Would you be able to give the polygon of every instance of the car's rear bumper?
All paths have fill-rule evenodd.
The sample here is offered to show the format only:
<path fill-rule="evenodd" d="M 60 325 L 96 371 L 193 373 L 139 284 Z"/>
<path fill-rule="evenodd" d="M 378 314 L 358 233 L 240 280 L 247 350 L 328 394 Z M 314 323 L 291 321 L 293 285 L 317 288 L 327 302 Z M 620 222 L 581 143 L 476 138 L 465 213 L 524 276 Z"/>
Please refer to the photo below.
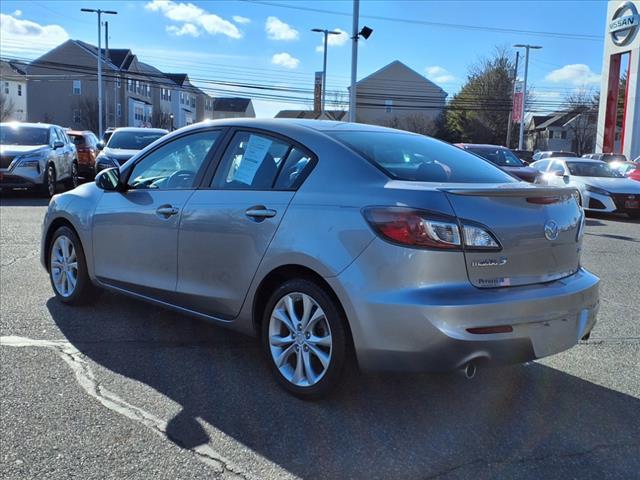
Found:
<path fill-rule="evenodd" d="M 599 304 L 598 295 L 599 278 L 582 269 L 567 278 L 543 284 L 480 290 L 467 282 L 447 283 L 446 273 L 440 283 L 427 280 L 431 273 L 424 271 L 425 282 L 411 288 L 391 283 L 385 286 L 382 277 L 397 278 L 397 271 L 382 268 L 372 269 L 373 262 L 366 252 L 338 277 L 327 279 L 341 300 L 349 320 L 359 364 L 365 370 L 414 371 L 443 371 L 457 369 L 472 361 L 481 363 L 498 364 L 521 363 L 557 353 L 572 347 L 594 327 Z M 512 331 L 508 333 L 470 333 L 467 329 L 471 328 L 511 326 Z M 451 269 L 460 273 L 457 258 L 453 255 Z M 436 260 L 432 268 L 442 270 L 443 264 Z M 368 275 L 370 282 L 368 287 L 363 281 Z"/>

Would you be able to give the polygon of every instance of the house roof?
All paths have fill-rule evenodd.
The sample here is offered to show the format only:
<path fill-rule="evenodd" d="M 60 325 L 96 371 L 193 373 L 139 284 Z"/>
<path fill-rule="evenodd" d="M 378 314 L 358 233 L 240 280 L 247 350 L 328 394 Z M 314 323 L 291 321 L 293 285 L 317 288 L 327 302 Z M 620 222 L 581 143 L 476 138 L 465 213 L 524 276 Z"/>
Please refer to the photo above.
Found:
<path fill-rule="evenodd" d="M 402 62 L 398 60 L 396 60 L 390 63 L 358 81 L 356 85 L 362 84 L 361 83 L 374 78 L 383 72 L 394 66 L 399 66 L 415 75 L 416 76 L 421 78 L 425 83 L 438 89 L 442 91 L 446 96 L 446 93 L 441 87 L 418 72 L 412 69 Z"/>
<path fill-rule="evenodd" d="M 323 113 L 310 110 L 282 110 L 276 114 L 275 118 L 287 118 L 308 119 L 312 119 L 316 120 L 318 119 L 341 120 L 346 116 L 347 112 L 340 110 L 328 110 Z"/>
<path fill-rule="evenodd" d="M 138 61 L 138 65 L 142 71 L 150 77 L 152 77 L 154 82 L 160 84 L 168 86 L 174 86 L 174 82 L 165 74 L 155 67 L 146 63 Z"/>
<path fill-rule="evenodd" d="M 251 99 L 247 98 L 239 97 L 223 97 L 221 98 L 215 98 L 213 107 L 214 111 L 237 112 L 245 112 L 248 108 L 251 103 Z"/>
<path fill-rule="evenodd" d="M 164 75 L 170 79 L 175 83 L 180 86 L 183 86 L 183 84 L 188 77 L 188 75 L 184 73 L 164 73 Z"/>
<path fill-rule="evenodd" d="M 4 78 L 11 78 L 20 77 L 26 75 L 26 72 L 21 69 L 22 65 L 16 62 L 0 61 L 0 75 Z"/>
<path fill-rule="evenodd" d="M 113 68 L 120 69 L 127 69 L 133 59 L 133 55 L 129 49 L 109 49 L 109 60 L 106 59 L 106 49 L 101 47 L 100 51 L 106 63 L 110 64 Z M 98 49 L 96 46 L 80 40 L 71 40 L 97 58 L 98 54 Z M 128 63 L 125 68 L 124 63 Z"/>

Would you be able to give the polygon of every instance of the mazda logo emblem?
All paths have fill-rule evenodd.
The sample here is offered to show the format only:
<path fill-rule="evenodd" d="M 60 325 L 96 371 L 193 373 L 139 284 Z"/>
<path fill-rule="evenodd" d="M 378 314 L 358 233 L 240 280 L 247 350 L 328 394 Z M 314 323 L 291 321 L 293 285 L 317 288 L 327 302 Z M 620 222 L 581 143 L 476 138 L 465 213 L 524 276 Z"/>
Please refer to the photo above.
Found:
<path fill-rule="evenodd" d="M 558 238 L 559 230 L 558 224 L 554 220 L 550 220 L 545 223 L 544 228 L 544 234 L 546 239 L 550 241 L 554 241 Z"/>

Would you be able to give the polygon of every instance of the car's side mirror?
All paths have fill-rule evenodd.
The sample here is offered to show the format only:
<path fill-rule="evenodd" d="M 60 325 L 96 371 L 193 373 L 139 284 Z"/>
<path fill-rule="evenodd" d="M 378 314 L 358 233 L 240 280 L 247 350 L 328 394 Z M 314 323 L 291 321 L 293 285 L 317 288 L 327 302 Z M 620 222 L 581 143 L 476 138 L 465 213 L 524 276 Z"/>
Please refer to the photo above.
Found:
<path fill-rule="evenodd" d="M 564 171 L 554 171 L 554 175 L 561 177 L 565 176 Z"/>
<path fill-rule="evenodd" d="M 98 173 L 95 178 L 95 182 L 98 187 L 106 191 L 116 191 L 121 189 L 120 172 L 118 168 L 108 168 Z"/>
<path fill-rule="evenodd" d="M 101 140 L 101 142 L 98 142 L 96 146 L 97 150 L 98 150 L 100 151 L 104 149 L 104 144 Z"/>
<path fill-rule="evenodd" d="M 55 142 L 54 140 L 53 147 L 54 149 L 58 149 L 64 147 L 64 143 L 62 141 L 58 140 L 56 140 Z"/>

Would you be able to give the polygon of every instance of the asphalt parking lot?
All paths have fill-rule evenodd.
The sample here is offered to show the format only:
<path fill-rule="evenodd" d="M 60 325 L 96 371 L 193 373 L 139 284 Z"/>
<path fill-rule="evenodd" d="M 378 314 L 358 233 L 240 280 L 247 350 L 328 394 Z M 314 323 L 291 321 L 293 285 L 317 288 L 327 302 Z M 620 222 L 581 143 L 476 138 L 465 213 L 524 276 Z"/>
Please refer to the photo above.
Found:
<path fill-rule="evenodd" d="M 542 478 L 638 478 L 640 470 L 640 224 L 621 217 L 588 217 L 582 263 L 602 278 L 600 319 L 589 340 L 562 354 L 527 365 L 481 371 L 470 381 L 459 375 L 414 375 L 388 376 L 348 374 L 343 387 L 328 400 L 312 403 L 297 400 L 278 388 L 252 339 L 115 294 L 105 293 L 94 305 L 80 308 L 65 307 L 54 300 L 49 281 L 38 260 L 40 227 L 47 201 L 18 194 L 0 198 L 0 477 L 5 479 L 56 478 L 110 479 L 287 478 L 323 479 Z"/>

